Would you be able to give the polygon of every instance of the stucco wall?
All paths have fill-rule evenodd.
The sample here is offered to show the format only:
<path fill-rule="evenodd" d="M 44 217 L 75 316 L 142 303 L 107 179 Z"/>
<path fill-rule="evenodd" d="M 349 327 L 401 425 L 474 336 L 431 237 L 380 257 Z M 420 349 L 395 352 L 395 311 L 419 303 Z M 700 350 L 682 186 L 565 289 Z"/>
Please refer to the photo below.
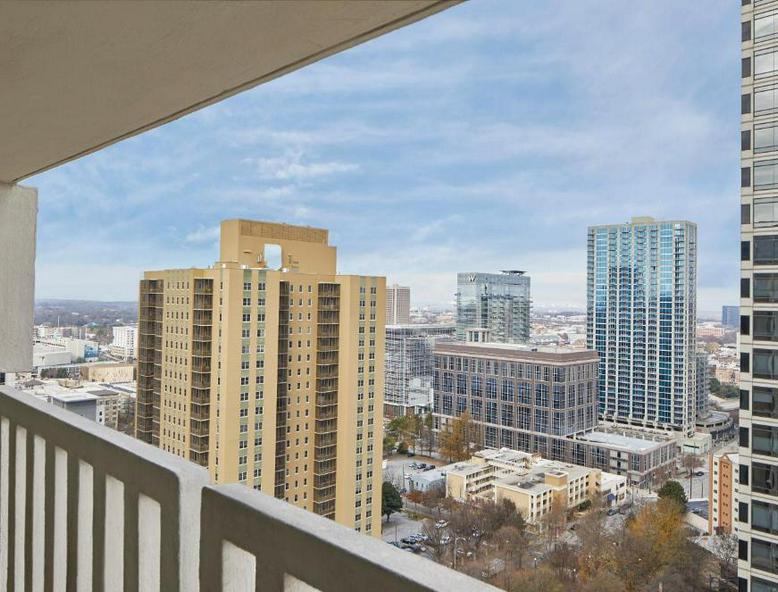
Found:
<path fill-rule="evenodd" d="M 37 189 L 0 183 L 0 371 L 28 371 L 32 369 L 33 319 L 37 206 Z"/>

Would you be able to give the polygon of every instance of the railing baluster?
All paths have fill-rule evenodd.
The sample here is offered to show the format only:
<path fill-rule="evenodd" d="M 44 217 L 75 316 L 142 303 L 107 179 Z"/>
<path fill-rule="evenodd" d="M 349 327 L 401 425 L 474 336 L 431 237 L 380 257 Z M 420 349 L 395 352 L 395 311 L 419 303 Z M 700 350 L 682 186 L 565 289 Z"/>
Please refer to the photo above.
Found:
<path fill-rule="evenodd" d="M 14 558 L 14 592 L 25 592 L 26 585 L 25 578 L 25 538 L 28 525 L 26 521 L 27 449 L 27 430 L 17 424 L 15 437 L 16 447 L 15 451 L 14 518 L 14 542 L 13 546 Z"/>
<path fill-rule="evenodd" d="M 139 494 L 133 483 L 125 483 L 124 488 L 124 587 L 125 592 L 139 592 L 139 543 L 138 514 Z"/>
<path fill-rule="evenodd" d="M 2 417 L 0 421 L 0 592 L 7 592 L 8 580 L 3 574 L 9 574 L 8 555 L 10 526 L 9 521 L 9 498 L 10 466 L 9 455 L 10 427 L 8 418 Z"/>
<path fill-rule="evenodd" d="M 44 579 L 45 545 L 45 520 L 46 480 L 46 441 L 40 436 L 36 434 L 28 440 L 28 454 L 31 450 L 33 459 L 32 466 L 28 466 L 28 495 L 27 502 L 29 506 L 28 513 L 30 527 L 28 538 L 28 555 L 30 576 L 29 589 L 33 592 L 43 592 Z"/>
<path fill-rule="evenodd" d="M 105 476 L 105 506 L 104 539 L 105 548 L 104 555 L 104 590 L 120 592 L 124 591 L 124 484 L 110 475 Z"/>
<path fill-rule="evenodd" d="M 94 506 L 93 467 L 83 460 L 78 460 L 78 495 L 77 518 L 77 569 L 76 588 L 77 592 L 91 592 L 93 583 L 93 532 Z"/>
<path fill-rule="evenodd" d="M 77 589 L 78 571 L 78 560 L 79 548 L 78 543 L 79 535 L 78 528 L 79 506 L 79 459 L 74 455 L 68 453 L 67 468 L 67 510 L 66 514 L 67 528 L 67 590 L 72 591 Z"/>
<path fill-rule="evenodd" d="M 106 473 L 99 467 L 93 466 L 92 475 L 93 508 L 92 535 L 92 558 L 91 562 L 92 576 L 92 592 L 102 592 L 107 589 L 104 588 L 105 566 L 105 522 L 107 518 L 106 511 Z"/>
<path fill-rule="evenodd" d="M 53 514 L 53 527 L 51 579 L 51 592 L 65 592 L 67 581 L 68 549 L 68 498 L 69 492 L 68 455 L 63 449 L 50 445 L 50 448 L 54 448 L 54 477 L 52 486 L 54 499 L 53 504 L 49 506 Z"/>
<path fill-rule="evenodd" d="M 139 588 L 140 592 L 160 592 L 161 570 L 161 513 L 159 503 L 145 495 L 141 493 L 138 504 L 138 543 L 139 548 L 138 555 Z"/>

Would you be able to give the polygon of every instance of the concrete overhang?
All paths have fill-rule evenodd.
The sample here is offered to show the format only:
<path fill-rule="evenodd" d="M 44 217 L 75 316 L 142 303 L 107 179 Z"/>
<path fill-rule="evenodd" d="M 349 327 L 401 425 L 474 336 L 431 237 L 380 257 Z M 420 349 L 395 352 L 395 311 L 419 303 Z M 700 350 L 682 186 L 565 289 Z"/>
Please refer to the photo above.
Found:
<path fill-rule="evenodd" d="M 460 0 L 299 0 L 252 2 L 0 2 L 0 182 L 13 183 L 169 121 L 308 64 L 457 4 Z"/>

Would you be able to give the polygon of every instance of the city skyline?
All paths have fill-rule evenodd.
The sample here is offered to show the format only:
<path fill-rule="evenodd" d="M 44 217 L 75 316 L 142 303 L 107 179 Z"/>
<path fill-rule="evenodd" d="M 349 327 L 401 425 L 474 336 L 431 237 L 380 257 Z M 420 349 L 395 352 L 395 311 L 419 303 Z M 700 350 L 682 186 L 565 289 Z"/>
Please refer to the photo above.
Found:
<path fill-rule="evenodd" d="M 312 66 L 173 123 L 26 181 L 40 188 L 37 297 L 135 300 L 142 269 L 209 265 L 218 259 L 214 219 L 243 216 L 308 225 L 319 219 L 339 246 L 340 272 L 377 274 L 412 288 L 416 306 L 453 302 L 457 271 L 520 268 L 531 274 L 536 305 L 585 306 L 585 251 L 581 246 L 588 225 L 618 223 L 640 215 L 693 220 L 700 230 L 700 310 L 715 310 L 737 299 L 737 219 L 725 204 L 737 190 L 733 161 L 738 134 L 728 113 L 737 108 L 734 36 L 729 32 L 736 8 L 722 1 L 682 9 L 666 1 L 632 11 L 613 2 L 592 11 L 585 5 L 504 7 L 487 0 L 455 7 L 431 22 L 422 22 Z M 696 67 L 703 55 L 709 56 L 707 69 Z"/>

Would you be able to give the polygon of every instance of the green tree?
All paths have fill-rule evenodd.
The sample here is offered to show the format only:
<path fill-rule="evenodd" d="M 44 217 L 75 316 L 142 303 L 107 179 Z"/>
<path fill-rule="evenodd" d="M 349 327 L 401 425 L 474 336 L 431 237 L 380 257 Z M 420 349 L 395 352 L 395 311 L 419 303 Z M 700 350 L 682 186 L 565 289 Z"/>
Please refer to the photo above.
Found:
<path fill-rule="evenodd" d="M 385 481 L 382 486 L 382 515 L 386 515 L 388 523 L 391 514 L 401 511 L 402 510 L 403 504 L 401 496 L 398 490 L 392 483 Z"/>
<path fill-rule="evenodd" d="M 714 394 L 718 393 L 721 387 L 721 385 L 720 381 L 716 378 L 715 377 L 711 377 L 709 383 L 710 392 Z"/>
<path fill-rule="evenodd" d="M 663 499 L 669 499 L 674 501 L 681 507 L 683 512 L 686 509 L 687 497 L 682 485 L 677 481 L 673 480 L 669 480 L 659 489 L 658 496 Z"/>

